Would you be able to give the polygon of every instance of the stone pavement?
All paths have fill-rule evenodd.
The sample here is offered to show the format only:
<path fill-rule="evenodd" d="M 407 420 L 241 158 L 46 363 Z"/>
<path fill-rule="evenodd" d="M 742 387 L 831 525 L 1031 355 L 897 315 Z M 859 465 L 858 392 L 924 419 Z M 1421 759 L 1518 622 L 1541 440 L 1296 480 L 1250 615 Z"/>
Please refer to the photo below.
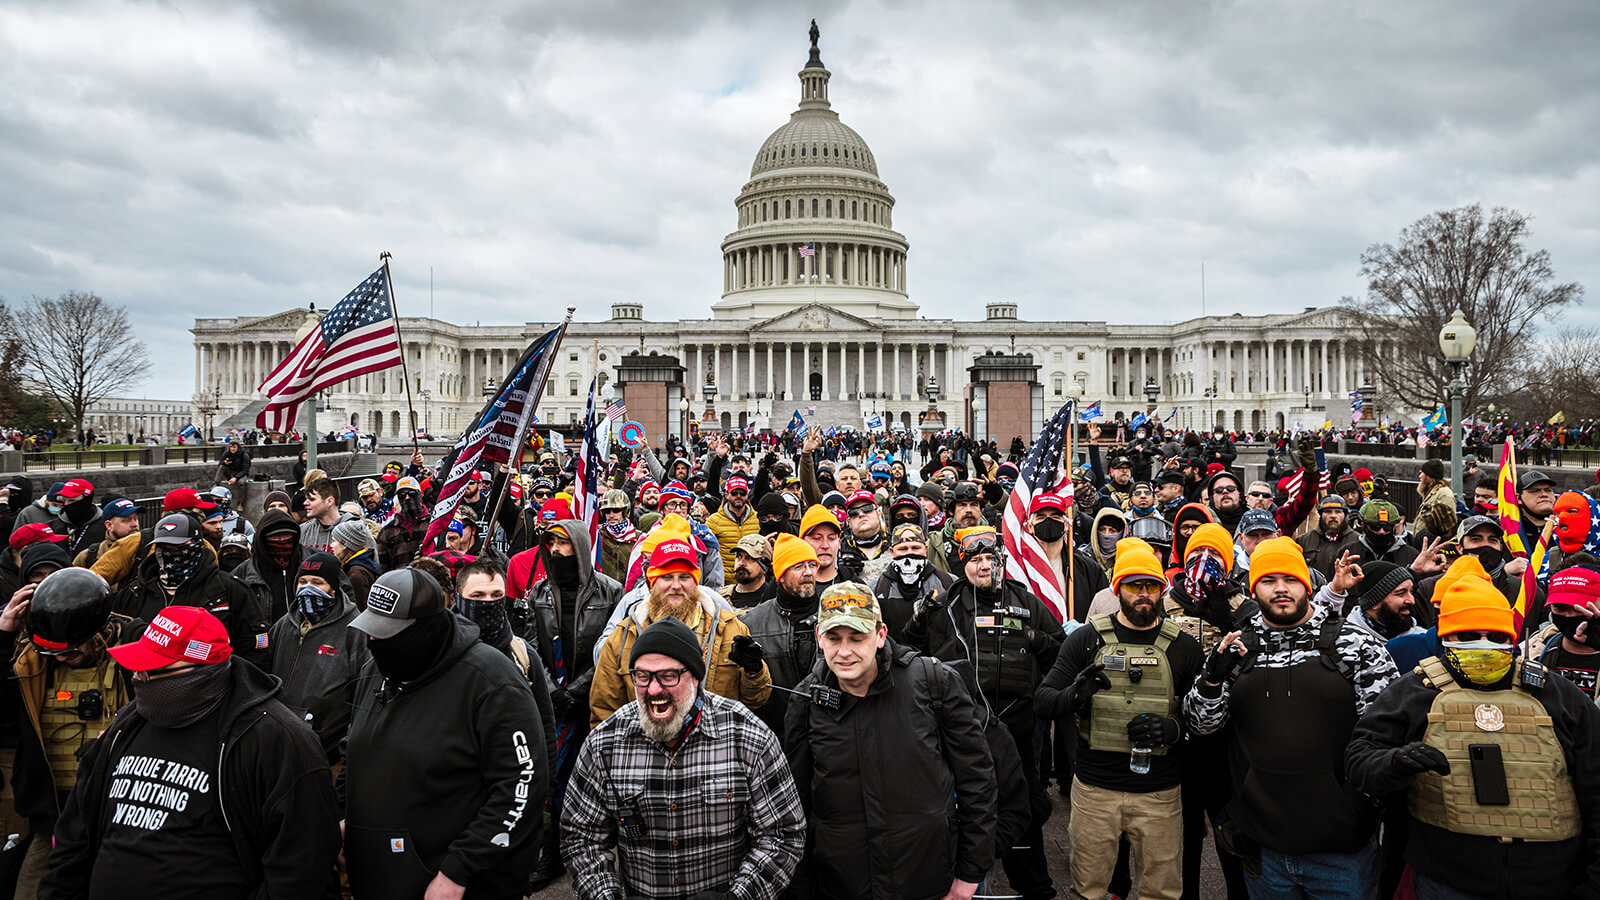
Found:
<path fill-rule="evenodd" d="M 1069 802 L 1052 788 L 1048 792 L 1053 804 L 1054 812 L 1044 828 L 1047 858 L 1058 895 L 1062 898 L 1070 897 L 1070 877 L 1068 873 L 1069 846 L 1067 834 L 1067 822 L 1069 815 Z M 1226 898 L 1226 890 L 1212 840 L 1207 836 L 1201 872 L 1200 899 Z M 531 897 L 541 900 L 568 900 L 575 896 L 567 876 Z M 1003 873 L 997 865 L 995 876 L 977 896 L 1000 898 L 1014 896 L 1010 892 Z M 1132 896 L 1138 897 L 1137 888 Z"/>

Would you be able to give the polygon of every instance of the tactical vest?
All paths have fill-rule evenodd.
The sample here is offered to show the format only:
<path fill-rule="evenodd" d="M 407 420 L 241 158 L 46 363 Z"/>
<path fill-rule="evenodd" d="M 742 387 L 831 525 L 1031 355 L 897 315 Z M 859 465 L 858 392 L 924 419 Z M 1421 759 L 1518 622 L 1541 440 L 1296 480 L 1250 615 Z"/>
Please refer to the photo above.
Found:
<path fill-rule="evenodd" d="M 1091 749 L 1125 753 L 1133 749 L 1127 733 L 1127 723 L 1144 712 L 1166 717 L 1176 714 L 1179 703 L 1166 650 L 1181 632 L 1177 623 L 1164 618 L 1151 643 L 1120 643 L 1109 614 L 1090 617 L 1089 623 L 1101 637 L 1104 645 L 1096 652 L 1112 687 L 1095 692 L 1088 717 L 1079 717 L 1079 733 L 1087 740 Z M 1166 755 L 1168 747 L 1156 747 L 1153 754 Z"/>
<path fill-rule="evenodd" d="M 1408 793 L 1408 811 L 1417 820 L 1456 833 L 1495 837 L 1506 843 L 1515 838 L 1531 841 L 1556 841 L 1577 837 L 1582 829 L 1576 798 L 1563 751 L 1545 707 L 1523 686 L 1523 663 L 1518 661 L 1510 689 L 1484 692 L 1461 687 L 1438 657 L 1428 657 L 1415 670 L 1424 675 L 1423 684 L 1439 690 L 1430 709 L 1423 742 L 1443 752 L 1450 764 L 1450 775 L 1427 772 L 1412 777 Z M 1469 745 L 1494 744 L 1501 747 L 1510 802 L 1507 806 L 1487 806 L 1477 803 Z"/>
<path fill-rule="evenodd" d="M 1208 655 L 1212 653 L 1226 635 L 1224 630 L 1196 616 L 1190 614 L 1172 597 L 1169 590 L 1163 597 L 1163 607 L 1164 621 L 1174 622 L 1181 632 L 1190 635 L 1200 646 L 1203 654 Z M 1232 607 L 1237 610 L 1237 603 Z"/>
<path fill-rule="evenodd" d="M 73 668 L 62 665 L 55 668 L 53 681 L 40 712 L 41 739 L 55 784 L 63 792 L 70 789 L 76 780 L 81 749 L 96 739 L 112 724 L 118 710 L 127 701 L 114 665 L 107 658 L 99 667 Z M 85 720 L 80 713 L 91 711 L 85 702 L 99 704 L 98 718 Z M 89 693 L 98 692 L 98 699 Z"/>
<path fill-rule="evenodd" d="M 985 605 L 979 606 L 974 617 L 975 642 L 974 649 L 980 685 L 984 691 L 997 691 L 989 699 L 1001 703 L 1020 697 L 1031 697 L 1039 678 L 1037 657 L 1027 649 L 1033 632 L 1029 622 L 1030 611 L 1023 608 Z"/>

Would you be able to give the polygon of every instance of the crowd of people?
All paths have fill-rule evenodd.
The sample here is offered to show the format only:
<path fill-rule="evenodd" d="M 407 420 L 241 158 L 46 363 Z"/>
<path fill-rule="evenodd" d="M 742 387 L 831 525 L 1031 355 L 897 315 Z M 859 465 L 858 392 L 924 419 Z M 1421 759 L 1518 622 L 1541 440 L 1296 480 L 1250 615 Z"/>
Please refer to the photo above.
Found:
<path fill-rule="evenodd" d="M 1027 443 L 851 432 L 697 437 L 695 446 L 608 456 L 593 529 L 576 515 L 574 465 L 545 451 L 525 470 L 475 471 L 453 517 L 430 539 L 430 511 L 445 478 L 418 452 L 345 490 L 317 468 L 265 496 L 259 516 L 234 507 L 251 474 L 244 447 L 226 449 L 213 484 L 170 490 L 146 520 L 134 500 L 82 478 L 41 486 L 20 475 L 0 487 L 0 634 L 13 674 L 0 688 L 0 767 L 6 883 L 25 899 L 180 897 L 522 898 L 565 876 L 582 900 L 645 898 L 971 898 L 998 868 L 1020 898 L 1200 897 L 1202 847 L 1213 838 L 1229 898 L 1600 897 L 1600 630 L 1600 501 L 1529 469 L 1518 480 L 1520 531 L 1504 535 L 1490 471 L 1469 477 L 1470 497 L 1455 498 L 1437 460 L 1422 464 L 1413 520 L 1367 469 L 1322 469 L 1311 438 L 1275 446 L 1269 481 L 1239 477 L 1235 434 L 1127 430 L 1117 440 L 1095 425 L 1057 492 L 1018 484 Z M 1070 811 L 1065 885 L 1043 834 L 1055 790 Z M 1533 564 L 1512 552 L 1545 538 L 1550 550 Z M 1025 516 L 1005 515 L 1017 490 L 1028 491 Z"/>

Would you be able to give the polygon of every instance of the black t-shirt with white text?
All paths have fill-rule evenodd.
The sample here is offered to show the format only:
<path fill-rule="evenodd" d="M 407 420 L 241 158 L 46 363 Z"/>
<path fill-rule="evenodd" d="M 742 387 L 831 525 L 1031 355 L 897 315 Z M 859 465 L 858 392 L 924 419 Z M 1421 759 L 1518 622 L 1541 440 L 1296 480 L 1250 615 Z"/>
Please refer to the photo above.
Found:
<path fill-rule="evenodd" d="M 218 772 L 221 710 L 185 728 L 168 729 L 146 722 L 118 744 L 118 757 L 110 762 L 109 794 L 101 827 L 102 837 L 90 880 L 88 900 L 229 900 L 246 897 L 253 887 L 244 876 L 220 806 Z"/>
<path fill-rule="evenodd" d="M 1560 645 L 1560 637 L 1551 639 L 1556 643 L 1544 655 L 1542 661 L 1545 666 L 1559 673 L 1582 690 L 1591 698 L 1596 697 L 1600 682 L 1600 653 L 1580 654 L 1570 652 Z"/>

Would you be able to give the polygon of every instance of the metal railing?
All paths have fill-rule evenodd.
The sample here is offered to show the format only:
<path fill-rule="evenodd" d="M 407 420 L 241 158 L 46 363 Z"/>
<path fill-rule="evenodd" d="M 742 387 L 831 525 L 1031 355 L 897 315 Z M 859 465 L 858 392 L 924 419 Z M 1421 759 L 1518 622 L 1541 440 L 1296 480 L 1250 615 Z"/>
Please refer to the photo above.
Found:
<path fill-rule="evenodd" d="M 31 452 L 24 453 L 25 469 L 52 471 L 91 468 L 128 467 L 141 465 L 146 457 L 141 449 L 125 449 L 121 450 L 86 450 Z"/>

